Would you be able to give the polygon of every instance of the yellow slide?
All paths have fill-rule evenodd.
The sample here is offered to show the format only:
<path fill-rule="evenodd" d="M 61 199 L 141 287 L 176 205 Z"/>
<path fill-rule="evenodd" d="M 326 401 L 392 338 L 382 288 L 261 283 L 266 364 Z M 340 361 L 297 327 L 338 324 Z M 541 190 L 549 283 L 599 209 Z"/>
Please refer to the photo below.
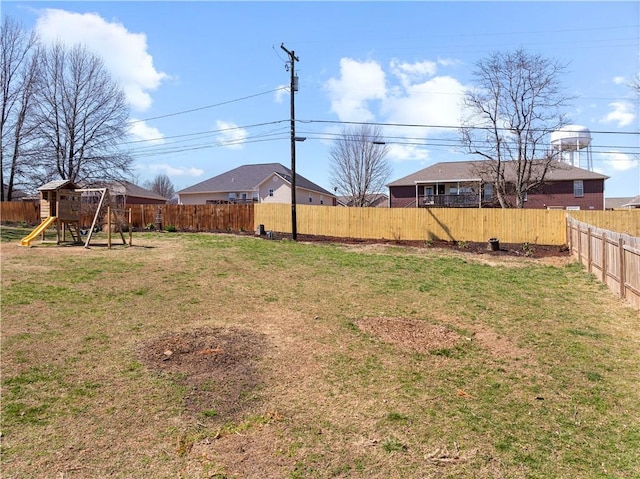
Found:
<path fill-rule="evenodd" d="M 44 220 L 41 224 L 28 235 L 21 240 L 21 246 L 30 246 L 31 241 L 39 235 L 43 233 L 56 219 L 56 216 L 50 216 Z"/>

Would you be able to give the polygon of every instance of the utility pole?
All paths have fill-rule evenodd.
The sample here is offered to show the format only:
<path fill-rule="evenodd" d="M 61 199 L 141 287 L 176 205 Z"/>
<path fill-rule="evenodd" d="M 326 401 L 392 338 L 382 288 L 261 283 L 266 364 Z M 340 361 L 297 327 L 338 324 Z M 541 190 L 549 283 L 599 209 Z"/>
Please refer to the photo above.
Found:
<path fill-rule="evenodd" d="M 294 51 L 290 51 L 281 43 L 281 48 L 289 55 L 289 61 L 286 65 L 286 69 L 290 71 L 291 75 L 290 86 L 290 107 L 291 129 L 291 171 L 292 175 L 291 182 L 291 207 L 292 229 L 292 240 L 297 241 L 296 198 L 296 172 L 295 168 L 296 152 L 296 148 L 295 144 L 296 140 L 295 133 L 295 110 L 294 93 L 298 90 L 297 79 L 294 73 L 294 69 L 295 61 L 299 61 L 299 58 L 295 56 Z"/>

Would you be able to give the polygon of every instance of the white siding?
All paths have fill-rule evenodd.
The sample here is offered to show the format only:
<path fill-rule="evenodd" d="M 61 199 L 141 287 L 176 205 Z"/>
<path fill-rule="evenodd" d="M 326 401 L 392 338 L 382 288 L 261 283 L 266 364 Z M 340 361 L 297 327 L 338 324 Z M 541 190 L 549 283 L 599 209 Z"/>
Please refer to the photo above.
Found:
<path fill-rule="evenodd" d="M 291 203 L 291 190 L 288 183 L 287 183 L 280 177 L 274 174 L 262 183 L 259 188 L 260 196 L 260 203 Z M 270 196 L 269 192 L 272 188 L 273 192 L 273 196 Z"/>

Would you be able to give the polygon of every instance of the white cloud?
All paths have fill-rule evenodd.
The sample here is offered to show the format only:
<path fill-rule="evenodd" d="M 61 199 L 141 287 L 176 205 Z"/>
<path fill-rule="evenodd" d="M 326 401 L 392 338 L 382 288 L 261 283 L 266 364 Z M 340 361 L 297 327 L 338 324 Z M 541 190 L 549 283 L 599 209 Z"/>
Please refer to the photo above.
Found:
<path fill-rule="evenodd" d="M 632 103 L 621 101 L 609 103 L 609 107 L 613 110 L 600 121 L 604 123 L 617 123 L 617 127 L 623 127 L 632 124 L 637 115 L 633 112 L 633 107 Z"/>
<path fill-rule="evenodd" d="M 390 64 L 391 71 L 400 81 L 404 88 L 409 88 L 412 84 L 433 76 L 437 70 L 437 64 L 430 61 L 426 61 L 414 63 L 400 62 L 399 60 L 393 59 Z"/>
<path fill-rule="evenodd" d="M 400 125 L 426 125 L 455 127 L 459 124 L 462 113 L 461 100 L 465 87 L 453 77 L 441 75 L 437 77 L 438 65 L 453 64 L 455 60 L 437 61 L 422 61 L 410 63 L 395 59 L 389 63 L 389 77 L 380 64 L 372 60 L 363 62 L 343 57 L 340 62 L 340 78 L 332 78 L 324 85 L 328 92 L 332 110 L 341 121 L 369 122 L 374 121 Z M 440 128 L 431 129 L 420 127 L 386 126 L 384 133 L 387 137 L 406 137 L 418 142 L 426 140 L 430 134 L 449 135 Z M 424 161 L 428 159 L 429 152 L 419 145 L 400 145 L 401 139 L 396 143 L 389 143 L 389 158 L 398 161 L 413 160 Z"/>
<path fill-rule="evenodd" d="M 428 161 L 431 153 L 426 149 L 417 145 L 388 144 L 388 158 L 393 161 L 401 162 L 404 161 Z"/>
<path fill-rule="evenodd" d="M 446 76 L 439 76 L 421 83 L 408 85 L 402 90 L 396 90 L 393 95 L 385 100 L 383 110 L 387 122 L 407 124 L 445 126 L 458 126 L 462 111 L 460 102 L 464 88 L 456 79 Z M 415 127 L 412 132 L 415 136 Z"/>
<path fill-rule="evenodd" d="M 34 28 L 44 42 L 62 42 L 69 45 L 82 43 L 91 51 L 100 56 L 113 78 L 121 84 L 131 107 L 142 112 L 151 106 L 152 100 L 149 92 L 158 88 L 163 80 L 169 79 L 168 75 L 155 69 L 152 56 L 147 51 L 146 35 L 142 33 L 131 33 L 122 24 L 107 21 L 95 13 L 82 14 L 56 9 L 43 9 Z"/>
<path fill-rule="evenodd" d="M 204 170 L 199 168 L 179 167 L 175 167 L 171 165 L 163 163 L 161 164 L 140 164 L 140 163 L 135 166 L 139 170 L 147 171 L 154 174 L 164 173 L 170 176 L 178 176 L 199 177 L 204 174 Z"/>
<path fill-rule="evenodd" d="M 462 61 L 455 59 L 451 59 L 447 58 L 445 59 L 438 59 L 437 64 L 443 66 L 447 67 L 449 66 L 453 66 L 462 65 Z"/>
<path fill-rule="evenodd" d="M 288 94 L 290 86 L 288 85 L 280 85 L 276 88 L 278 88 L 275 93 L 274 97 L 274 101 L 279 104 L 283 102 L 284 96 Z"/>
<path fill-rule="evenodd" d="M 618 171 L 624 171 L 632 169 L 636 167 L 637 160 L 631 156 L 627 154 L 620 152 L 611 152 L 603 154 L 605 164 L 612 169 Z"/>
<path fill-rule="evenodd" d="M 331 105 L 331 110 L 336 113 L 341 121 L 357 121 L 364 122 L 373 120 L 375 116 L 369 109 L 369 101 L 385 99 L 386 91 L 386 79 L 384 71 L 378 63 L 374 61 L 361 62 L 348 58 L 341 58 L 340 63 L 340 78 L 331 78 L 325 83 L 325 87 L 329 94 Z"/>
<path fill-rule="evenodd" d="M 618 85 L 622 85 L 626 84 L 626 81 L 624 77 L 622 76 L 617 76 L 612 79 L 612 80 L 614 84 Z"/>
<path fill-rule="evenodd" d="M 246 129 L 239 127 L 233 123 L 218 120 L 216 123 L 219 140 L 222 145 L 230 149 L 242 149 L 245 141 L 248 135 Z"/>
<path fill-rule="evenodd" d="M 131 119 L 129 126 L 129 133 L 133 136 L 135 140 L 144 140 L 150 145 L 164 144 L 164 136 L 157 128 L 149 126 L 143 121 Z"/>

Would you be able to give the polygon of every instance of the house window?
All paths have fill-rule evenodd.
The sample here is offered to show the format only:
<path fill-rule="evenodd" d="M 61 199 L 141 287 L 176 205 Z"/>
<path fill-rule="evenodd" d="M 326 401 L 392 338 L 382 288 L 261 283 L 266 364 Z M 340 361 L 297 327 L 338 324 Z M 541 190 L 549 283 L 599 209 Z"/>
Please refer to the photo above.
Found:
<path fill-rule="evenodd" d="M 269 189 L 269 196 L 272 197 L 274 196 L 274 191 L 273 189 Z"/>
<path fill-rule="evenodd" d="M 311 196 L 309 196 L 309 202 L 312 203 L 313 201 L 313 197 Z"/>
<path fill-rule="evenodd" d="M 247 195 L 246 193 L 242 193 L 242 199 L 245 200 L 247 199 Z"/>
<path fill-rule="evenodd" d="M 452 195 L 457 195 L 458 193 L 458 188 L 456 187 L 450 187 L 449 193 Z"/>
<path fill-rule="evenodd" d="M 573 184 L 574 196 L 575 197 L 583 197 L 584 195 L 584 189 L 583 180 L 574 180 Z"/>
<path fill-rule="evenodd" d="M 493 185 L 489 183 L 485 183 L 483 186 L 483 190 L 484 200 L 487 201 L 491 201 L 493 198 Z"/>
<path fill-rule="evenodd" d="M 257 192 L 253 192 L 252 194 L 252 198 L 253 202 L 258 202 L 259 200 L 259 193 Z"/>
<path fill-rule="evenodd" d="M 230 201 L 234 201 L 236 197 L 236 194 L 234 193 L 229 193 L 228 198 Z"/>

